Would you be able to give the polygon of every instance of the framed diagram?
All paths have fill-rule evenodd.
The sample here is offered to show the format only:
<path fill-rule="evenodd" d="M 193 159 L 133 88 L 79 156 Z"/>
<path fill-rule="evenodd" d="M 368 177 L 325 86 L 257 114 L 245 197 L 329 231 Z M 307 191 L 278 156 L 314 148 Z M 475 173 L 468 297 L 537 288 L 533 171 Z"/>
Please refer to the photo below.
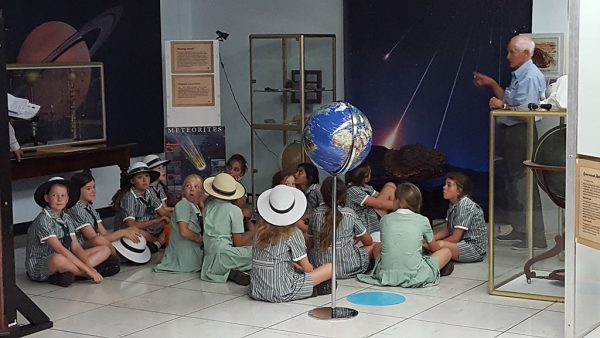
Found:
<path fill-rule="evenodd" d="M 564 50 L 564 34 L 560 33 L 554 34 L 531 34 L 529 35 L 535 43 L 534 53 L 532 59 L 533 63 L 540 69 L 547 79 L 556 79 L 564 74 L 565 61 L 564 58 L 565 53 Z"/>

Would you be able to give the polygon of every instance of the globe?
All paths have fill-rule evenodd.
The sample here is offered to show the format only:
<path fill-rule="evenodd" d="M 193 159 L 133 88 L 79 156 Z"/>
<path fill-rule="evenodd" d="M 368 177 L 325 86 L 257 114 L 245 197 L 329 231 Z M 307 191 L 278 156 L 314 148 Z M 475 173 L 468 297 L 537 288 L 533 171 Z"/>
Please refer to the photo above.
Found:
<path fill-rule="evenodd" d="M 366 116 L 357 108 L 346 102 L 334 102 L 320 107 L 311 114 L 306 123 L 303 132 L 303 146 L 306 153 L 316 166 L 331 174 L 343 174 L 359 165 L 366 157 L 371 149 L 372 141 L 372 128 Z"/>
<path fill-rule="evenodd" d="M 544 134 L 540 138 L 537 146 L 532 157 L 534 163 L 545 166 L 562 167 L 564 168 L 566 164 L 566 125 L 560 125 L 549 130 Z M 564 208 L 565 192 L 565 171 L 539 170 L 534 170 L 538 183 L 548 194 L 551 200 L 558 204 L 559 206 Z"/>

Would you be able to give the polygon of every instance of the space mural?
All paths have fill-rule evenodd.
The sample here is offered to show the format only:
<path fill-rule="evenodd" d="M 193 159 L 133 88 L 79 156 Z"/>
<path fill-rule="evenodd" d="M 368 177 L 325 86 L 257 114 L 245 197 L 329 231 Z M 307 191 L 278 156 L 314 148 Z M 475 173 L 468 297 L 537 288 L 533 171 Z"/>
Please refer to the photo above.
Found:
<path fill-rule="evenodd" d="M 475 87 L 472 82 L 474 71 L 485 73 L 497 79 L 501 86 L 506 86 L 510 79 L 510 70 L 506 61 L 506 45 L 511 37 L 519 33 L 529 33 L 531 29 L 532 1 L 508 0 L 395 1 L 391 0 L 375 1 L 348 0 L 344 2 L 345 98 L 361 109 L 368 117 L 373 127 L 374 144 L 394 150 L 409 144 L 418 144 L 445 152 L 450 166 L 477 171 L 488 171 L 489 112 L 488 101 L 492 94 L 489 89 Z"/>

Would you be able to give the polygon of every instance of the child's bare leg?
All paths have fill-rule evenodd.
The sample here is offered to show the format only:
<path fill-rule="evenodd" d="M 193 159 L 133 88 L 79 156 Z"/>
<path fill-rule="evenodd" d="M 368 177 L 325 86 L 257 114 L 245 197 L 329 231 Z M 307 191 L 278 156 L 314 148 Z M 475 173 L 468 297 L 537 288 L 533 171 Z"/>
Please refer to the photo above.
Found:
<path fill-rule="evenodd" d="M 87 258 L 87 260 L 91 266 L 95 267 L 96 266 L 103 262 L 110 256 L 111 252 L 111 250 L 106 246 L 97 246 L 92 248 L 84 250 L 84 254 Z"/>
<path fill-rule="evenodd" d="M 332 276 L 332 265 L 331 263 L 327 263 L 313 270 L 310 274 L 312 276 L 313 280 L 313 286 L 320 284 L 325 281 L 330 280 Z"/>
<path fill-rule="evenodd" d="M 448 263 L 452 258 L 452 253 L 449 248 L 443 248 L 430 255 L 435 258 L 436 258 L 437 261 L 440 269 L 447 265 Z"/>
<path fill-rule="evenodd" d="M 111 242 L 109 241 L 104 237 L 100 236 L 96 236 L 91 239 L 86 241 L 83 245 L 83 248 L 86 249 L 99 246 L 108 246 L 106 247 L 112 248 L 113 247 Z"/>
<path fill-rule="evenodd" d="M 381 243 L 376 243 L 378 242 L 374 243 L 373 242 L 372 248 L 373 246 L 371 254 L 373 256 L 369 256 L 374 258 L 376 258 L 375 259 L 380 256 L 382 251 L 382 247 Z"/>
<path fill-rule="evenodd" d="M 387 182 L 383 187 L 379 193 L 375 198 L 387 201 L 394 201 L 395 197 L 396 186 L 395 184 L 391 182 Z M 374 209 L 377 214 L 382 217 L 390 212 L 390 210 L 380 209 Z"/>
<path fill-rule="evenodd" d="M 453 260 L 458 261 L 459 257 L 459 253 L 457 243 L 441 240 L 436 242 L 443 248 L 448 248 L 451 252 L 451 256 Z"/>
<path fill-rule="evenodd" d="M 50 274 L 70 272 L 77 276 L 86 277 L 88 276 L 74 264 L 63 255 L 59 254 L 53 254 L 48 261 L 48 267 Z"/>

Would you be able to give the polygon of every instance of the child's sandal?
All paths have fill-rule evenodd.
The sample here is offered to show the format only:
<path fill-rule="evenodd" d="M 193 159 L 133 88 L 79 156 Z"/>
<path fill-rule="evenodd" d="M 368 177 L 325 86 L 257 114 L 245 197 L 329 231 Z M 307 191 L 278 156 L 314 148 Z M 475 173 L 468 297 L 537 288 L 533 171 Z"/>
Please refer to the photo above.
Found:
<path fill-rule="evenodd" d="M 248 273 L 237 270 L 231 270 L 229 274 L 228 279 L 234 282 L 239 285 L 246 286 L 250 284 L 250 276 Z"/>

